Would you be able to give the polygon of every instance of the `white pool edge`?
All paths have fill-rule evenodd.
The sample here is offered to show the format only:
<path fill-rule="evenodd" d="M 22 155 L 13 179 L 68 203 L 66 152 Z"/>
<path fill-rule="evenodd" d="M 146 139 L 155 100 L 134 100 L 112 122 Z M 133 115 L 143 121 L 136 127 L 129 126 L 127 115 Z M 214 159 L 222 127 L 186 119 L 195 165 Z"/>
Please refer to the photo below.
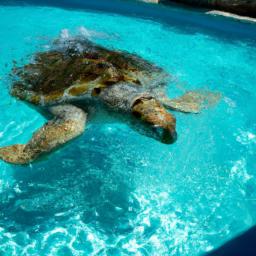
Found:
<path fill-rule="evenodd" d="M 236 19 L 241 21 L 250 22 L 256 23 L 256 18 L 252 18 L 247 16 L 243 16 L 227 12 L 214 10 L 213 11 L 209 11 L 205 13 L 209 15 L 215 15 L 213 16 L 219 15 L 217 16 L 222 16 L 230 18 Z"/>

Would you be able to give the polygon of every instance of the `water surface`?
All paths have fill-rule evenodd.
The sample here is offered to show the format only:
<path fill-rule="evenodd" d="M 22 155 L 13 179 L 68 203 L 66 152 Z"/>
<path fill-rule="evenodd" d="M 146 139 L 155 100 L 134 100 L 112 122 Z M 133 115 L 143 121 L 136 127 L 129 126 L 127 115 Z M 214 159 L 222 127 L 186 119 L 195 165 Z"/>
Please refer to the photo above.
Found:
<path fill-rule="evenodd" d="M 103 38 L 92 39 L 105 46 L 133 52 L 161 66 L 171 73 L 175 81 L 168 86 L 168 93 L 171 98 L 191 89 L 204 88 L 220 91 L 223 96 L 220 104 L 198 115 L 175 113 L 177 120 L 178 141 L 173 145 L 164 145 L 141 135 L 117 120 L 111 122 L 91 122 L 83 135 L 65 147 L 40 161 L 26 167 L 14 166 L 0 162 L 0 255 L 199 255 L 216 247 L 255 224 L 256 188 L 255 170 L 256 130 L 256 94 L 255 90 L 256 72 L 256 49 L 254 36 L 244 38 L 227 29 L 221 32 L 206 29 L 203 25 L 204 14 L 193 13 L 198 26 L 173 22 L 166 23 L 100 12 L 68 10 L 53 7 L 13 6 L 0 6 L 0 90 L 0 146 L 26 142 L 34 131 L 44 123 L 45 119 L 37 112 L 25 104 L 9 96 L 8 89 L 11 85 L 8 76 L 14 61 L 28 61 L 32 53 L 48 47 L 48 42 L 57 36 L 63 28 L 75 33 L 81 26 L 104 34 Z M 213 24 L 214 16 L 207 20 Z M 247 34 L 251 35 L 249 24 Z"/>

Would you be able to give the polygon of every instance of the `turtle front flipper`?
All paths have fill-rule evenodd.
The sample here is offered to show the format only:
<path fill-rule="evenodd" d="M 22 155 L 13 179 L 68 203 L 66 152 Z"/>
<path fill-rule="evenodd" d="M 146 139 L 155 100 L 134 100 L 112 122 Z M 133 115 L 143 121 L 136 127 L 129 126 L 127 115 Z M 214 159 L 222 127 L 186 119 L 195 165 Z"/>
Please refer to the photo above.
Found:
<path fill-rule="evenodd" d="M 49 109 L 50 113 L 55 117 L 48 122 L 38 130 L 34 133 L 30 141 L 26 144 L 19 144 L 0 148 L 0 159 L 10 163 L 17 164 L 27 164 L 33 161 L 41 155 L 47 153 L 73 139 L 83 133 L 85 127 L 87 115 L 83 110 L 72 105 L 60 105 L 54 106 Z"/>
<path fill-rule="evenodd" d="M 180 97 L 174 99 L 170 99 L 165 96 L 159 97 L 161 102 L 164 106 L 176 111 L 178 111 L 186 113 L 199 113 L 204 109 L 213 106 L 217 104 L 221 97 L 221 94 L 217 92 L 212 92 L 204 90 L 196 90 L 194 91 L 189 91 Z"/>

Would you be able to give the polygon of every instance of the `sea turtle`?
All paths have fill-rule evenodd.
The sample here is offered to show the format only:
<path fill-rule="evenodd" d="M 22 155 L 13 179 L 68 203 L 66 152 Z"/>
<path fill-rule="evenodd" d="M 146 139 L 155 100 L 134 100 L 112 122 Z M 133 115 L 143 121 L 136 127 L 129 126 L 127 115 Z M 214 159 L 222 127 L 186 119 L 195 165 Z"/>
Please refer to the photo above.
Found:
<path fill-rule="evenodd" d="M 16 78 L 11 88 L 11 95 L 34 106 L 42 113 L 46 113 L 50 120 L 35 132 L 27 144 L 17 144 L 0 148 L 0 159 L 13 164 L 27 164 L 33 161 L 43 154 L 51 151 L 80 135 L 84 132 L 89 106 L 100 106 L 120 113 L 127 119 L 135 121 L 144 127 L 144 133 L 164 143 L 170 144 L 176 140 L 176 118 L 164 108 L 166 107 L 177 111 L 198 113 L 205 102 L 211 100 L 215 101 L 218 97 L 214 94 L 209 94 L 194 92 L 189 92 L 177 99 L 169 99 L 163 94 L 168 80 L 168 75 L 163 69 L 136 55 L 121 51 L 109 49 L 94 43 L 87 38 L 75 37 L 70 37 L 56 40 L 53 47 L 45 51 L 36 53 L 32 62 L 21 67 L 14 68 L 13 73 Z"/>

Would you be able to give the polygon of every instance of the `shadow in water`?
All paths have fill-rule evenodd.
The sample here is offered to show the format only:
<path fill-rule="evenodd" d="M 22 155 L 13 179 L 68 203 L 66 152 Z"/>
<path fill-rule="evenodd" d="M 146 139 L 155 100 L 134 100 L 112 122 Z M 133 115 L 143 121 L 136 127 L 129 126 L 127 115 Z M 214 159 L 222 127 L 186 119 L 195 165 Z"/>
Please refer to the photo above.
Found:
<path fill-rule="evenodd" d="M 131 232 L 133 228 L 129 221 L 135 218 L 139 209 L 139 204 L 132 196 L 133 185 L 128 183 L 128 179 L 125 173 L 113 167 L 113 161 L 108 153 L 111 149 L 103 134 L 94 130 L 86 134 L 50 156 L 48 158 L 34 164 L 30 167 L 13 166 L 16 183 L 12 191 L 5 192 L 0 195 L 1 199 L 0 203 L 1 215 L 0 225 L 10 232 L 14 233 L 25 230 L 30 233 L 39 232 L 43 232 L 49 230 L 49 226 L 64 223 L 69 219 L 79 217 L 83 223 L 90 225 L 99 231 L 112 235 L 123 234 Z M 97 132 L 98 136 L 93 141 L 88 138 Z M 129 166 L 124 167 L 128 170 Z"/>
<path fill-rule="evenodd" d="M 256 227 L 254 226 L 248 230 L 231 240 L 227 242 L 219 248 L 205 255 L 206 256 L 231 256 L 238 255 L 251 256 L 256 255 L 256 247 L 255 243 L 256 237 Z"/>

